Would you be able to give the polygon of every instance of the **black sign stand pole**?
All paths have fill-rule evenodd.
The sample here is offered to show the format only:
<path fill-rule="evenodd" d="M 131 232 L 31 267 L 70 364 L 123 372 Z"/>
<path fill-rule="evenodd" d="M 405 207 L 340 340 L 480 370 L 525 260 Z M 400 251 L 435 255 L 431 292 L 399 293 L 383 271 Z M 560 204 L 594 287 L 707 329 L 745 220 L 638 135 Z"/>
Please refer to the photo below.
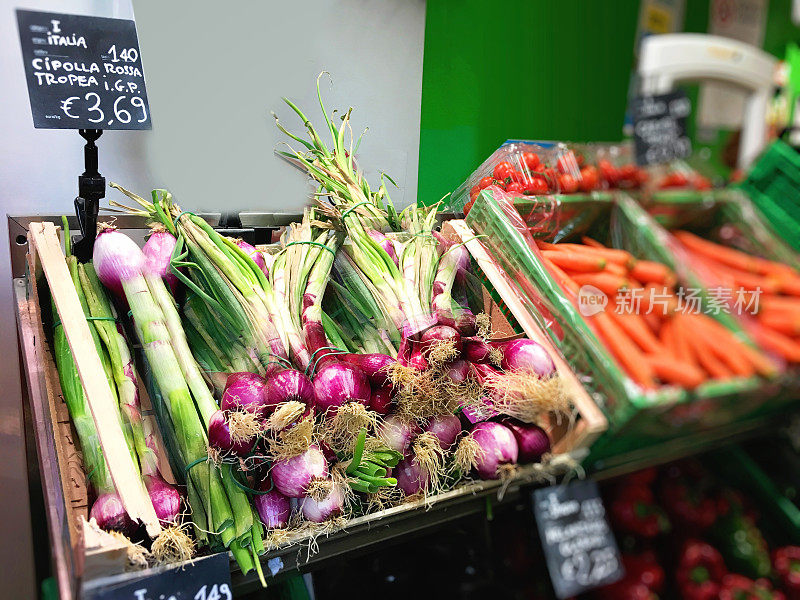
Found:
<path fill-rule="evenodd" d="M 84 148 L 85 170 L 78 178 L 79 195 L 74 201 L 76 213 L 82 234 L 82 238 L 73 245 L 73 252 L 81 262 L 88 262 L 92 258 L 93 247 L 97 232 L 97 224 L 99 208 L 99 202 L 105 195 L 105 179 L 98 171 L 98 148 L 94 142 L 102 135 L 103 131 L 98 129 L 79 129 L 79 133 L 86 141 Z"/>

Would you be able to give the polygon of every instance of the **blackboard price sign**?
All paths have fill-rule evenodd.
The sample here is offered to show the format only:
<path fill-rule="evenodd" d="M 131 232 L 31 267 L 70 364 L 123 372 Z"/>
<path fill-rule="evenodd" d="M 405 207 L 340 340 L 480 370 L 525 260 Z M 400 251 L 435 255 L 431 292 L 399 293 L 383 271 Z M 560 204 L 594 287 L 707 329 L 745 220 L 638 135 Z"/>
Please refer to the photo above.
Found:
<path fill-rule="evenodd" d="M 594 588 L 609 584 L 621 579 L 624 574 L 617 545 L 605 516 L 605 509 L 595 481 L 585 480 L 563 485 L 534 490 L 532 494 L 533 508 L 552 583 L 558 598 L 566 598 Z"/>
<path fill-rule="evenodd" d="M 645 165 L 665 163 L 678 158 L 682 158 L 691 154 L 691 141 L 686 132 L 686 123 L 691 110 L 691 103 L 682 89 L 668 94 L 651 96 L 641 96 L 634 99 L 631 107 L 633 116 L 636 160 L 639 165 Z"/>
<path fill-rule="evenodd" d="M 33 119 L 35 128 L 56 129 L 71 129 L 132 130 L 151 129 L 150 115 L 135 23 L 129 20 L 40 12 L 18 9 L 17 16 L 22 52 Z"/>
<path fill-rule="evenodd" d="M 137 577 L 123 584 L 99 589 L 93 593 L 90 591 L 83 596 L 90 600 L 233 600 L 233 593 L 231 587 L 229 557 L 227 551 L 198 559 L 184 565 L 162 571 L 152 576 Z"/>

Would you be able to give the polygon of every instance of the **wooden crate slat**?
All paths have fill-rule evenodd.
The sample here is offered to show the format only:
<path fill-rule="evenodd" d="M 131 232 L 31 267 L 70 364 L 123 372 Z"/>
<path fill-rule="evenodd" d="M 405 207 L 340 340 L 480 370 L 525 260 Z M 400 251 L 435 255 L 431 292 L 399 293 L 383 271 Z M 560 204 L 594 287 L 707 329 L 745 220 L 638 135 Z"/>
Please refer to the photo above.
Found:
<path fill-rule="evenodd" d="M 68 270 L 55 227 L 51 222 L 31 224 L 30 231 L 34 247 L 46 278 L 78 370 L 95 423 L 103 452 L 108 463 L 116 466 L 111 472 L 115 487 L 130 517 L 134 520 L 143 522 L 150 536 L 155 537 L 161 532 L 161 526 L 126 443 L 119 419 L 119 413 L 97 352 L 86 320 Z"/>
<path fill-rule="evenodd" d="M 452 220 L 447 223 L 465 246 L 529 338 L 541 344 L 549 350 L 568 393 L 580 418 L 572 427 L 559 427 L 554 423 L 550 424 L 554 429 L 563 433 L 560 439 L 554 440 L 553 448 L 556 453 L 587 447 L 608 427 L 607 419 L 579 381 L 572 370 L 544 333 L 521 301 L 517 292 L 510 284 L 506 275 L 492 258 L 479 239 L 463 220 Z"/>

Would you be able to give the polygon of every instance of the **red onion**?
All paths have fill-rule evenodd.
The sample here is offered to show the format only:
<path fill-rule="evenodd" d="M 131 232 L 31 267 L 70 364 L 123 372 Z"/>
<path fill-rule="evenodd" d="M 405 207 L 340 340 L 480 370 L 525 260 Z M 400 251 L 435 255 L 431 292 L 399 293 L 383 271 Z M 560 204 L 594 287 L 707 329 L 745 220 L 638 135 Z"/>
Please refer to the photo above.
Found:
<path fill-rule="evenodd" d="M 211 446 L 224 451 L 231 452 L 239 456 L 246 456 L 251 452 L 256 443 L 257 439 L 255 436 L 249 440 L 244 442 L 234 442 L 231 436 L 230 429 L 224 410 L 219 410 L 212 414 L 209 420 L 208 433 L 208 441 Z"/>
<path fill-rule="evenodd" d="M 238 239 L 235 241 L 236 245 L 244 251 L 255 263 L 264 274 L 268 276 L 268 272 L 265 260 L 261 252 L 244 240 Z"/>
<path fill-rule="evenodd" d="M 391 386 L 385 386 L 374 390 L 372 392 L 368 406 L 369 409 L 381 415 L 388 415 L 392 403 L 393 389 Z"/>
<path fill-rule="evenodd" d="M 299 401 L 310 407 L 314 407 L 315 401 L 314 385 L 306 375 L 299 371 L 292 369 L 285 369 L 270 376 L 264 389 L 264 400 L 268 411 L 279 404 L 289 401 Z"/>
<path fill-rule="evenodd" d="M 470 372 L 470 366 L 468 362 L 464 360 L 457 360 L 451 363 L 447 371 L 447 376 L 455 383 L 462 383 L 467 380 Z"/>
<path fill-rule="evenodd" d="M 308 496 L 302 499 L 301 510 L 305 518 L 309 521 L 316 523 L 321 523 L 338 516 L 342 514 L 344 507 L 344 496 L 339 486 L 334 484 L 326 497 L 321 500 L 315 500 Z"/>
<path fill-rule="evenodd" d="M 518 446 L 515 438 L 510 429 L 499 423 L 493 422 L 483 422 L 476 425 L 472 430 L 470 434 L 483 451 L 477 456 L 476 465 L 477 471 L 482 479 L 499 479 L 498 467 L 505 464 L 516 464 L 518 457 Z"/>
<path fill-rule="evenodd" d="M 420 345 L 423 352 L 427 352 L 438 343 L 443 342 L 452 342 L 457 352 L 460 354 L 462 347 L 462 343 L 460 334 L 455 328 L 445 325 L 436 325 L 426 330 L 420 337 Z"/>
<path fill-rule="evenodd" d="M 425 371 L 428 367 L 428 363 L 425 357 L 419 344 L 415 344 L 413 349 L 408 359 L 407 365 L 420 371 Z"/>
<path fill-rule="evenodd" d="M 533 372 L 540 377 L 548 377 L 554 374 L 556 369 L 553 360 L 543 346 L 534 341 L 527 339 L 521 339 L 508 342 L 498 346 L 502 349 L 503 355 L 501 366 L 504 370 L 523 370 Z"/>
<path fill-rule="evenodd" d="M 172 270 L 170 264 L 173 251 L 177 241 L 174 235 L 162 229 L 153 231 L 144 245 L 142 251 L 145 257 L 147 268 L 152 272 L 157 274 L 162 277 L 169 286 L 174 295 L 178 287 L 178 279 Z"/>
<path fill-rule="evenodd" d="M 138 245 L 126 235 L 113 228 L 106 228 L 98 234 L 93 249 L 93 263 L 99 279 L 104 285 L 120 298 L 125 298 L 122 283 L 143 273 L 145 269 L 145 257 Z"/>
<path fill-rule="evenodd" d="M 477 319 L 470 309 L 466 307 L 461 307 L 455 316 L 455 327 L 462 336 L 474 336 L 477 332 Z"/>
<path fill-rule="evenodd" d="M 383 234 L 373 229 L 369 229 L 367 232 L 370 237 L 377 242 L 380 247 L 385 251 L 396 265 L 398 265 L 398 258 L 392 241 Z"/>
<path fill-rule="evenodd" d="M 309 484 L 316 479 L 322 479 L 327 478 L 328 474 L 327 462 L 323 453 L 317 446 L 310 446 L 305 452 L 291 458 L 274 463 L 270 473 L 276 489 L 284 495 L 291 498 L 300 498 L 304 497 Z"/>
<path fill-rule="evenodd" d="M 157 516 L 162 523 L 178 523 L 181 510 L 181 496 L 179 490 L 168 483 L 158 475 L 144 475 L 143 478 L 149 495 Z"/>
<path fill-rule="evenodd" d="M 404 454 L 407 449 L 413 440 L 420 432 L 419 426 L 413 421 L 409 422 L 395 415 L 392 415 L 383 420 L 378 431 L 380 438 L 388 448 Z"/>
<path fill-rule="evenodd" d="M 389 372 L 391 367 L 396 363 L 395 359 L 388 355 L 377 353 L 369 353 L 367 354 L 341 354 L 336 356 L 337 359 L 344 361 L 361 369 L 366 375 L 370 383 L 374 387 L 379 387 L 389 385 Z"/>
<path fill-rule="evenodd" d="M 550 440 L 547 434 L 542 428 L 532 424 L 526 424 L 510 419 L 504 419 L 503 424 L 510 429 L 518 444 L 519 454 L 518 460 L 522 463 L 528 463 L 538 461 L 542 455 L 550 450 Z"/>
<path fill-rule="evenodd" d="M 266 410 L 264 391 L 266 384 L 265 379 L 256 373 L 243 372 L 230 375 L 220 403 L 221 410 L 228 411 L 240 409 L 253 413 L 261 417 L 265 416 Z"/>
<path fill-rule="evenodd" d="M 463 357 L 471 363 L 484 364 L 489 363 L 490 361 L 491 346 L 481 338 L 475 337 L 471 337 L 463 339 Z"/>
<path fill-rule="evenodd" d="M 269 529 L 282 528 L 288 524 L 290 513 L 290 500 L 275 488 L 262 494 L 258 494 L 254 496 L 253 501 L 262 523 Z M 262 492 L 269 489 L 272 484 L 268 478 L 260 483 L 257 489 Z"/>
<path fill-rule="evenodd" d="M 335 464 L 338 460 L 337 454 L 325 440 L 321 440 L 319 443 L 319 447 L 326 459 L 329 464 Z"/>
<path fill-rule="evenodd" d="M 397 482 L 397 486 L 408 496 L 423 492 L 429 483 L 429 476 L 413 457 L 407 457 L 399 462 L 393 470 L 393 475 Z"/>
<path fill-rule="evenodd" d="M 120 498 L 116 493 L 106 493 L 98 496 L 93 505 L 90 511 L 90 518 L 94 518 L 101 529 L 118 531 L 128 536 L 132 535 L 136 531 L 136 526 L 128 515 Z"/>
<path fill-rule="evenodd" d="M 333 409 L 353 401 L 367 405 L 370 399 L 371 389 L 367 377 L 361 369 L 347 363 L 337 361 L 325 365 L 317 373 L 314 379 L 314 389 L 317 407 L 323 412 Z"/>
<path fill-rule="evenodd" d="M 459 418 L 454 415 L 442 415 L 430 419 L 424 431 L 431 433 L 437 438 L 442 449 L 446 450 L 450 448 L 455 441 L 461 431 L 461 423 Z"/>

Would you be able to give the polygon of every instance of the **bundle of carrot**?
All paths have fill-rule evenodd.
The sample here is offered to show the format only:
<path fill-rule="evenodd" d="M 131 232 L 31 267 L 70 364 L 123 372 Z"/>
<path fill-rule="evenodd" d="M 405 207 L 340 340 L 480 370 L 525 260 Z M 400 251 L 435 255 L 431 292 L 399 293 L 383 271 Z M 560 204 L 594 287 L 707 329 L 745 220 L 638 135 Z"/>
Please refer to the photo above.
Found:
<path fill-rule="evenodd" d="M 582 286 L 594 286 L 594 294 L 605 294 L 608 300 L 605 310 L 585 317 L 612 355 L 634 381 L 646 389 L 653 389 L 661 385 L 674 385 L 686 388 L 694 388 L 709 379 L 725 379 L 759 374 L 767 376 L 775 374 L 776 368 L 768 358 L 739 339 L 719 322 L 703 313 L 675 291 L 676 276 L 669 268 L 658 262 L 637 259 L 625 250 L 609 248 L 585 236 L 581 243 L 564 243 L 552 244 L 537 240 L 543 261 L 562 287 L 571 292 L 580 302 Z"/>
<path fill-rule="evenodd" d="M 724 288 L 735 292 L 727 296 L 734 301 L 737 297 L 736 289 L 752 293 L 752 302 L 742 303 L 737 307 L 755 316 L 756 320 L 750 328 L 750 333 L 763 348 L 794 364 L 800 362 L 800 272 L 785 264 L 760 258 L 710 241 L 686 231 L 677 231 L 673 234 L 693 259 Z"/>

